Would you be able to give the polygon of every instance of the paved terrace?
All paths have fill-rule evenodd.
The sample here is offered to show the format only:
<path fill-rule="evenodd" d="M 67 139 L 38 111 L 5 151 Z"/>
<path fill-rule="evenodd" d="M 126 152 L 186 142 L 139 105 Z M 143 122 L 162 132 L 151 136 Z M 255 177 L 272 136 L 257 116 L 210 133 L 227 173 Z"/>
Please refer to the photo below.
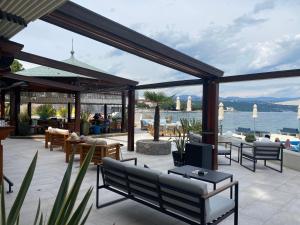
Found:
<path fill-rule="evenodd" d="M 220 166 L 219 170 L 234 174 L 234 178 L 240 182 L 239 225 L 275 225 L 280 224 L 291 225 L 300 224 L 300 173 L 289 169 L 285 168 L 283 174 L 274 171 L 259 165 L 256 173 L 252 173 L 239 165 L 233 162 L 232 166 Z M 49 149 L 45 149 L 43 140 L 24 140 L 8 139 L 4 141 L 5 174 L 11 178 L 15 184 L 14 188 L 14 193 L 6 195 L 7 208 L 10 208 L 18 190 L 25 173 L 36 151 L 39 151 L 38 163 L 32 183 L 25 201 L 21 217 L 22 224 L 32 224 L 39 198 L 41 199 L 43 212 L 49 214 L 65 170 L 66 166 L 64 153 L 60 150 L 49 151 Z M 186 224 L 133 201 L 129 200 L 98 210 L 94 206 L 87 223 L 89 225 L 181 225 Z M 173 164 L 171 155 L 163 156 L 147 156 L 139 154 L 127 152 L 124 146 L 122 152 L 123 158 L 136 156 L 140 165 L 146 164 L 150 167 L 166 172 Z M 82 190 L 79 196 L 80 200 L 90 186 L 95 186 L 96 180 L 96 167 L 91 164 L 82 186 Z M 102 191 L 100 194 L 102 201 L 111 200 L 118 197 L 117 195 L 108 191 Z M 109 141 L 118 141 L 125 144 L 126 136 L 120 136 L 116 137 L 111 137 Z M 79 167 L 79 160 L 77 155 L 74 167 L 73 174 L 74 179 Z M 221 223 L 222 225 L 233 224 L 233 216 L 231 216 Z M 145 138 L 149 134 L 141 133 L 137 133 L 135 139 Z M 95 190 L 91 198 L 91 203 L 95 203 Z"/>

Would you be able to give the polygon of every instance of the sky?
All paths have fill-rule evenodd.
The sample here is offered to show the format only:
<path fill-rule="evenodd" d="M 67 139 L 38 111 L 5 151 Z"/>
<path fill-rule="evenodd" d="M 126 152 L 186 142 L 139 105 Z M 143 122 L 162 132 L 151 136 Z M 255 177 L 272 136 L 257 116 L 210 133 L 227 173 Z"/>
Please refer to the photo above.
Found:
<path fill-rule="evenodd" d="M 158 0 L 72 0 L 76 3 L 158 41 L 224 71 L 224 76 L 300 68 L 300 0 L 294 0 Z M 58 60 L 70 58 L 71 40 L 74 39 L 75 58 L 115 75 L 139 81 L 140 84 L 144 84 L 196 78 L 194 77 L 143 59 L 128 53 L 41 21 L 37 20 L 27 25 L 29 26 L 11 39 L 25 45 L 23 50 L 32 53 Z M 300 97 L 300 78 L 288 78 L 284 79 L 249 82 L 240 82 L 220 85 L 220 97 L 232 96 L 247 97 L 269 96 L 278 97 Z M 161 89 L 171 95 L 196 95 L 201 96 L 203 87 L 197 86 Z M 25 68 L 36 66 L 29 63 L 22 62 Z"/>

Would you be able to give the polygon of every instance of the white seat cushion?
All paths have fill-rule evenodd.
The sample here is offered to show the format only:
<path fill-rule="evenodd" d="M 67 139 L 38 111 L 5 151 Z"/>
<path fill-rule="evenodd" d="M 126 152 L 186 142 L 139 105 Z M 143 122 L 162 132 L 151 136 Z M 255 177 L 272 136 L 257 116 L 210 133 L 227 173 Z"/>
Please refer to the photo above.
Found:
<path fill-rule="evenodd" d="M 215 196 L 209 199 L 210 205 L 210 209 L 207 215 L 206 221 L 209 222 L 213 222 L 211 221 L 215 220 L 231 210 L 235 207 L 235 203 L 234 200 L 228 198 L 217 196 Z"/>

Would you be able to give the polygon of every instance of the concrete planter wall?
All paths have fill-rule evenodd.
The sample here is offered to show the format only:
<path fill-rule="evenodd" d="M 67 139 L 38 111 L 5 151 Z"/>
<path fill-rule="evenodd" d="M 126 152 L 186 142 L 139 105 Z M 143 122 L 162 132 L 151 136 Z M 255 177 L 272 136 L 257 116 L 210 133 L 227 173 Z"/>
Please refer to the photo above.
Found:
<path fill-rule="evenodd" d="M 167 155 L 171 153 L 171 142 L 163 140 L 157 141 L 155 141 L 147 139 L 148 140 L 138 140 L 136 143 L 136 152 L 139 153 L 149 155 Z"/>

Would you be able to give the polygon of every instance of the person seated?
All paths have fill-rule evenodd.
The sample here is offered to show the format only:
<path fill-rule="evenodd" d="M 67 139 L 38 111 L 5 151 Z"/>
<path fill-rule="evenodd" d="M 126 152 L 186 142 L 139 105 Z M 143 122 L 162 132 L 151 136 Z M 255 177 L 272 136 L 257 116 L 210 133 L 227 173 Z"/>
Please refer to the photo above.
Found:
<path fill-rule="evenodd" d="M 277 136 L 275 139 L 275 142 L 281 142 L 279 138 Z"/>
<path fill-rule="evenodd" d="M 267 134 L 262 138 L 259 140 L 262 142 L 271 142 L 270 137 L 271 136 Z"/>
<path fill-rule="evenodd" d="M 291 146 L 290 139 L 287 139 L 284 144 L 284 148 L 290 150 L 291 150 Z"/>

